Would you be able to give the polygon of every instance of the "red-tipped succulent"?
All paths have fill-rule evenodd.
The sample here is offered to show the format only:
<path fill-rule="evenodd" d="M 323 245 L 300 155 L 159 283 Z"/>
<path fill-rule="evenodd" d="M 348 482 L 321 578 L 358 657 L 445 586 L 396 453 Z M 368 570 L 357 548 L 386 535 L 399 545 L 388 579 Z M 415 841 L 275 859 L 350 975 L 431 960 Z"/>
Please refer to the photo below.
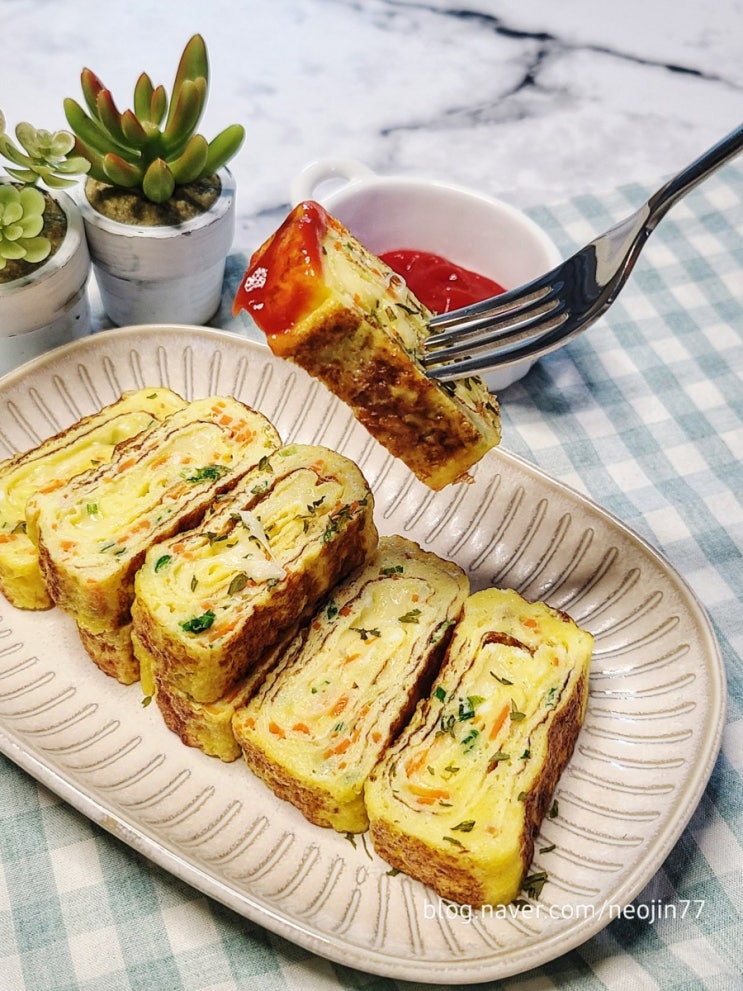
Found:
<path fill-rule="evenodd" d="M 154 86 L 148 74 L 143 72 L 135 84 L 133 109 L 119 112 L 110 92 L 90 69 L 83 69 L 80 80 L 88 113 L 73 98 L 64 99 L 64 109 L 68 123 L 75 136 L 75 151 L 91 163 L 89 175 L 101 182 L 124 188 L 139 189 L 147 199 L 157 203 L 166 202 L 172 195 L 175 188 L 213 174 L 236 154 L 246 137 L 243 125 L 231 124 L 210 141 L 196 131 L 204 109 L 208 93 L 208 60 L 206 46 L 201 35 L 196 34 L 186 44 L 179 63 L 169 100 L 163 85 Z"/>

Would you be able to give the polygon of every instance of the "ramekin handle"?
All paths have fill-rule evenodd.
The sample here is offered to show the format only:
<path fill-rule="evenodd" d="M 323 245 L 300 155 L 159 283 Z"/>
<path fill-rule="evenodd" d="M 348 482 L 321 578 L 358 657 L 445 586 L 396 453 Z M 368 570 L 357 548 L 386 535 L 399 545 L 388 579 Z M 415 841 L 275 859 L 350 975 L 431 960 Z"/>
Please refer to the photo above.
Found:
<path fill-rule="evenodd" d="M 290 195 L 292 207 L 305 200 L 316 199 L 321 199 L 320 187 L 325 183 L 335 179 L 350 182 L 359 179 L 371 177 L 376 174 L 369 167 L 358 161 L 351 159 L 329 157 L 307 163 L 293 179 L 290 186 Z"/>

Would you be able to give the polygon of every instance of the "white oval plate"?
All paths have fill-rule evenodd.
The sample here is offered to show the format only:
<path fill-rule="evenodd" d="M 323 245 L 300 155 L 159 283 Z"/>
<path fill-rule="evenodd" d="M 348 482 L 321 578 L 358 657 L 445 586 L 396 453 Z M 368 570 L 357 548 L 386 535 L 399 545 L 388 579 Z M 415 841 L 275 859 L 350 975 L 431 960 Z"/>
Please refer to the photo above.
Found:
<path fill-rule="evenodd" d="M 476 468 L 473 481 L 433 494 L 385 452 L 324 388 L 262 347 L 234 335 L 205 328 L 150 326 L 107 331 L 39 358 L 0 381 L 0 458 L 29 447 L 131 388 L 163 383 L 188 398 L 228 392 L 266 413 L 285 439 L 327 445 L 357 460 L 373 489 L 380 533 L 401 533 L 465 567 L 475 588 L 502 584 L 567 611 L 596 636 L 587 716 L 572 760 L 557 788 L 558 816 L 545 822 L 539 840 L 533 869 L 549 874 L 540 899 L 519 910 L 455 911 L 418 883 L 388 870 L 363 837 L 350 839 L 307 823 L 294 808 L 271 795 L 241 762 L 227 765 L 182 745 L 165 727 L 155 706 L 142 707 L 140 686 L 123 687 L 97 671 L 79 645 L 73 625 L 59 610 L 27 614 L 0 601 L 0 748 L 10 759 L 111 833 L 194 887 L 276 933 L 341 964 L 402 980 L 455 984 L 499 979 L 545 963 L 584 942 L 611 921 L 646 885 L 672 848 L 701 797 L 719 748 L 725 708 L 725 680 L 719 651 L 707 617 L 687 585 L 652 548 L 605 511 L 504 450 L 492 451 Z"/>

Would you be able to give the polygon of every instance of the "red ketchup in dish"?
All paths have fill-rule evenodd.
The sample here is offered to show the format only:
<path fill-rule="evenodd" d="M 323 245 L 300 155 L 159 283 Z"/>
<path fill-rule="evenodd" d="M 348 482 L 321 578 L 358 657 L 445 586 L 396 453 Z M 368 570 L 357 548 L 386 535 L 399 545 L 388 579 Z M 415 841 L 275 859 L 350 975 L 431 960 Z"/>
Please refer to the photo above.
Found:
<path fill-rule="evenodd" d="M 505 289 L 493 280 L 457 265 L 438 255 L 420 250 L 400 249 L 384 253 L 379 256 L 392 270 L 404 278 L 411 292 L 433 313 L 445 313 L 502 293 Z"/>

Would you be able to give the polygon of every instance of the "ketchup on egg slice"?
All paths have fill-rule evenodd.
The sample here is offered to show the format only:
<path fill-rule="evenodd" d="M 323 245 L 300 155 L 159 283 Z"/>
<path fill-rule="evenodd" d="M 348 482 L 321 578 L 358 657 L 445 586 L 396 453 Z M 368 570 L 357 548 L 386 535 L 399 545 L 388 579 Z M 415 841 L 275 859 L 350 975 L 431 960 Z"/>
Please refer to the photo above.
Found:
<path fill-rule="evenodd" d="M 265 334 L 274 353 L 281 354 L 291 349 L 292 330 L 304 317 L 322 304 L 328 296 L 329 290 L 323 278 L 322 243 L 329 224 L 339 224 L 315 201 L 305 201 L 296 206 L 281 225 L 253 255 L 233 302 L 233 314 L 245 309 Z M 433 253 L 421 250 L 396 249 L 379 256 L 393 271 L 404 279 L 412 293 L 433 313 L 444 313 L 504 292 L 503 287 L 489 278 L 469 270 Z"/>
<path fill-rule="evenodd" d="M 238 289 L 233 305 L 233 315 L 244 309 L 251 315 L 260 329 L 269 337 L 274 354 L 283 351 L 282 338 L 289 338 L 296 323 L 323 303 L 329 292 L 322 278 L 322 242 L 330 219 L 324 208 L 314 201 L 298 203 L 281 225 L 251 257 L 249 266 Z"/>
<path fill-rule="evenodd" d="M 395 272 L 404 278 L 410 290 L 430 311 L 437 313 L 446 313 L 504 292 L 504 288 L 493 280 L 455 264 L 440 256 L 426 251 L 406 249 L 398 249 L 381 254 L 380 258 Z"/>

